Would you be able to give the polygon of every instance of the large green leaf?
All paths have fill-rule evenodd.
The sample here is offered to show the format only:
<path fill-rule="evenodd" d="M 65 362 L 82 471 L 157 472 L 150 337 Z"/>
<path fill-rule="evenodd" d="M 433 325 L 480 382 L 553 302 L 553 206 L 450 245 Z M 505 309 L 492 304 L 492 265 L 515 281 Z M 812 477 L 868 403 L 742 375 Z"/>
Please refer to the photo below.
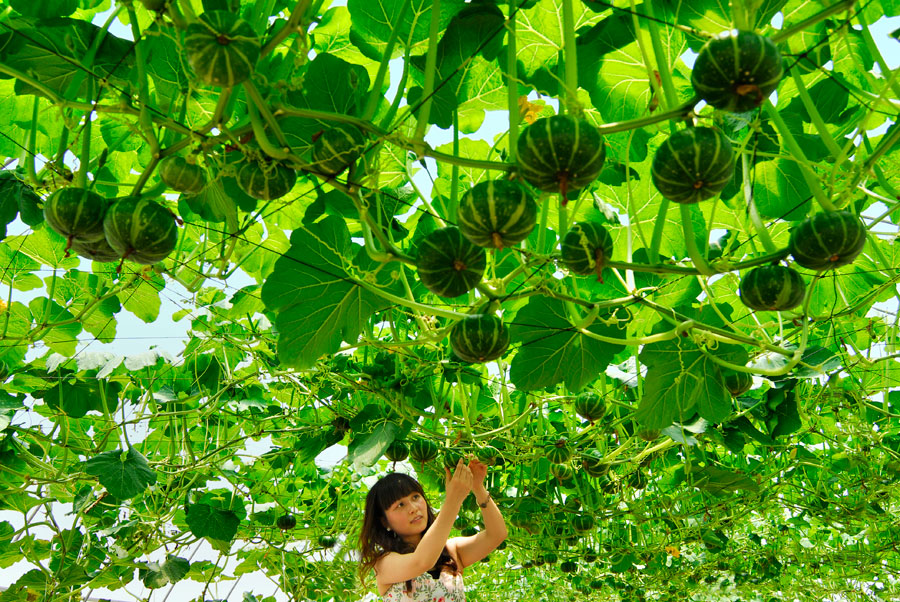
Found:
<path fill-rule="evenodd" d="M 146 458 L 137 451 L 133 446 L 129 446 L 127 452 L 120 450 L 105 452 L 91 458 L 83 463 L 83 469 L 87 473 L 98 477 L 101 484 L 108 490 L 111 495 L 120 500 L 131 499 L 145 490 L 147 486 L 156 483 L 156 474 L 149 465 Z"/>
<path fill-rule="evenodd" d="M 179 557 L 170 557 L 161 565 L 155 563 L 151 563 L 142 578 L 144 585 L 150 589 L 155 589 L 163 587 L 167 585 L 176 583 L 185 577 L 188 573 L 190 569 L 190 562 L 186 559 Z"/>
<path fill-rule="evenodd" d="M 426 52 L 431 22 L 432 0 L 410 0 L 404 19 L 399 19 L 405 0 L 348 0 L 347 6 L 352 18 L 351 40 L 369 57 L 379 60 L 385 51 L 392 31 L 399 29 L 399 43 L 394 49 L 394 56 L 399 55 L 405 47 L 413 55 Z M 451 19 L 463 4 L 463 0 L 444 0 L 440 6 L 439 31 L 443 31 Z"/>
<path fill-rule="evenodd" d="M 73 381 L 61 376 L 58 385 L 48 389 L 35 391 L 33 395 L 37 398 L 42 398 L 51 409 L 58 410 L 73 418 L 80 418 L 86 415 L 88 411 L 96 411 L 102 414 L 115 411 L 118 406 L 118 397 L 122 384 L 115 382 L 108 382 L 94 379 Z M 102 405 L 105 398 L 106 408 Z"/>
<path fill-rule="evenodd" d="M 235 537 L 240 521 L 246 517 L 246 512 L 242 499 L 233 492 L 226 490 L 214 490 L 204 494 L 197 503 L 189 505 L 186 509 L 186 521 L 193 535 L 197 537 L 204 537 L 222 542 L 229 542 Z"/>
<path fill-rule="evenodd" d="M 81 99 L 86 89 L 85 70 L 80 64 L 94 43 L 95 37 L 101 34 L 101 28 L 87 21 L 60 17 L 37 20 L 14 18 L 5 21 L 5 29 L 11 33 L 0 33 L 0 61 L 22 73 L 40 73 L 40 82 L 56 94 L 64 97 L 77 76 L 82 81 L 73 99 Z M 109 78 L 121 86 L 129 74 L 134 62 L 131 43 L 121 39 L 108 32 L 102 32 L 104 36 L 94 57 L 91 73 Z M 16 92 L 22 94 L 45 94 L 24 80 L 16 80 Z"/>
<path fill-rule="evenodd" d="M 295 230 L 291 237 L 291 248 L 276 262 L 273 274 L 266 281 L 260 293 L 267 309 L 277 313 L 276 324 L 278 331 L 278 355 L 285 364 L 300 368 L 312 367 L 323 354 L 336 352 L 343 341 L 356 343 L 363 324 L 374 312 L 389 306 L 384 298 L 366 289 L 359 279 L 372 279 L 386 287 L 395 286 L 390 275 L 365 270 L 373 267 L 360 247 L 352 244 L 344 220 L 330 216 L 317 223 Z M 348 259 L 355 254 L 359 266 L 354 266 Z"/>
<path fill-rule="evenodd" d="M 812 202 L 812 196 L 799 165 L 794 161 L 782 159 L 771 161 L 764 161 L 756 164 L 752 175 L 754 200 L 761 217 L 789 221 L 799 221 L 808 215 Z"/>
<path fill-rule="evenodd" d="M 339 57 L 326 53 L 320 53 L 308 66 L 304 76 L 302 94 L 290 98 L 294 104 L 314 109 L 341 114 L 356 115 L 360 113 L 366 100 L 369 87 L 369 74 L 363 67 L 350 63 Z"/>
<path fill-rule="evenodd" d="M 525 307 L 518 311 L 510 327 L 511 339 L 522 342 L 510 365 L 510 378 L 517 388 L 524 390 L 535 390 L 563 383 L 572 391 L 579 391 L 605 369 L 622 346 L 594 339 L 575 330 L 563 302 L 536 295 Z M 607 337 L 624 337 L 624 329 L 605 325 L 599 317 L 596 322 L 587 328 L 590 332 Z"/>
<path fill-rule="evenodd" d="M 694 334 L 685 332 L 670 339 L 645 345 L 639 355 L 640 362 L 648 367 L 643 386 L 643 393 L 634 418 L 648 429 L 661 429 L 670 426 L 673 422 L 686 423 L 696 414 L 712 423 L 722 423 L 732 412 L 731 396 L 725 387 L 720 367 L 711 357 L 740 366 L 747 362 L 747 352 L 737 345 L 718 344 L 710 349 L 702 339 L 694 340 L 694 336 L 703 337 L 698 333 Z M 723 326 L 719 317 L 708 306 L 696 316 L 706 324 L 716 327 Z M 668 329 L 672 326 L 664 323 L 653 330 Z"/>

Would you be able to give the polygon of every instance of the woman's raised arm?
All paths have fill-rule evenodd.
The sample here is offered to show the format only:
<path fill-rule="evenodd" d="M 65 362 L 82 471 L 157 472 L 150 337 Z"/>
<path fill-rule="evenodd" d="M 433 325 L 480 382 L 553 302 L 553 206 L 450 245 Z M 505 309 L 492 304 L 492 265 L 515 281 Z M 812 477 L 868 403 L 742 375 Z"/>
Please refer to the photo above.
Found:
<path fill-rule="evenodd" d="M 447 542 L 450 531 L 463 502 L 472 490 L 473 478 L 470 468 L 460 459 L 452 475 L 446 468 L 446 497 L 437 518 L 424 534 L 414 552 L 406 554 L 391 552 L 379 559 L 375 565 L 376 579 L 381 584 L 393 584 L 415 578 L 432 568 L 437 561 Z"/>

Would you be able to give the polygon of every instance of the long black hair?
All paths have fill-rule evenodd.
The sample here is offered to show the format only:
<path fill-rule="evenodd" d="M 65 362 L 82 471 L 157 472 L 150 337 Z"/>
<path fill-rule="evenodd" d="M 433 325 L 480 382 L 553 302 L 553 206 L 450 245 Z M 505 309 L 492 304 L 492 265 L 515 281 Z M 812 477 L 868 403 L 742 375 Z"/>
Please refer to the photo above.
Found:
<path fill-rule="evenodd" d="M 385 511 L 399 499 L 414 493 L 420 494 L 426 502 L 427 512 L 426 531 L 435 520 L 435 514 L 420 483 L 408 475 L 401 473 L 389 473 L 374 484 L 367 494 L 364 517 L 359 539 L 360 559 L 359 576 L 364 585 L 366 578 L 374 568 L 375 563 L 388 552 L 395 552 L 403 554 L 413 552 L 415 548 L 402 539 L 393 531 L 388 531 L 384 525 Z M 444 569 L 456 575 L 460 570 L 445 545 L 440 556 L 434 566 L 427 572 L 436 580 Z M 406 591 L 410 592 L 412 588 L 412 580 L 407 580 Z"/>

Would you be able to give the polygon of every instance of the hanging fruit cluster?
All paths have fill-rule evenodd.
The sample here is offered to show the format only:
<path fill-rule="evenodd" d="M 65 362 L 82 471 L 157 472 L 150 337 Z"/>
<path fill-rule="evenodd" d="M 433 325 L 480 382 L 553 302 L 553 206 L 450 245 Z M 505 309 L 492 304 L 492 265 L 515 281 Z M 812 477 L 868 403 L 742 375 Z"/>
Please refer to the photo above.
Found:
<path fill-rule="evenodd" d="M 44 216 L 49 227 L 67 239 L 67 247 L 84 257 L 95 261 L 106 262 L 126 259 L 144 265 L 150 265 L 163 260 L 175 249 L 178 235 L 175 219 L 171 211 L 155 200 L 127 197 L 108 201 L 99 195 L 86 189 L 70 187 L 62 189 L 52 194 L 44 203 Z"/>

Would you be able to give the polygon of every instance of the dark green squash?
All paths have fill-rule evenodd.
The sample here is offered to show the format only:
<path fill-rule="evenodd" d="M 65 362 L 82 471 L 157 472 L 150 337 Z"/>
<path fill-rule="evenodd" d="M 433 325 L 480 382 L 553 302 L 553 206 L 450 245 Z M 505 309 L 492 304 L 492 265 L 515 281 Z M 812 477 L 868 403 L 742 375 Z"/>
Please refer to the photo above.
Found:
<path fill-rule="evenodd" d="M 740 372 L 732 370 L 723 370 L 723 380 L 725 387 L 733 397 L 737 397 L 750 390 L 753 384 L 753 379 L 752 375 L 746 372 Z"/>
<path fill-rule="evenodd" d="M 552 463 L 561 464 L 569 461 L 572 456 L 572 451 L 568 444 L 568 441 L 564 438 L 560 438 L 544 447 L 544 455 L 546 459 Z"/>
<path fill-rule="evenodd" d="M 295 528 L 297 524 L 297 520 L 295 516 L 291 513 L 287 513 L 280 516 L 276 519 L 276 527 L 281 530 L 291 530 Z"/>
<path fill-rule="evenodd" d="M 595 180 L 602 168 L 606 152 L 602 137 L 597 129 L 585 120 L 567 115 L 557 115 L 538 119 L 521 133 L 517 143 L 517 162 L 520 174 L 526 181 L 539 190 L 547 192 L 561 192 L 564 198 L 568 192 L 580 190 Z"/>
<path fill-rule="evenodd" d="M 409 444 L 409 457 L 411 461 L 419 464 L 423 464 L 431 461 L 435 459 L 439 452 L 437 445 L 429 439 L 413 439 Z"/>
<path fill-rule="evenodd" d="M 270 162 L 264 161 L 250 160 L 241 167 L 237 175 L 237 182 L 240 188 L 249 196 L 258 200 L 272 200 L 280 198 L 290 192 L 297 180 L 297 172 L 280 162 L 274 161 Z"/>
<path fill-rule="evenodd" d="M 450 226 L 432 231 L 421 239 L 417 244 L 416 267 L 418 276 L 423 285 L 434 294 L 444 297 L 456 297 L 465 293 L 472 289 L 481 281 L 486 265 L 486 254 L 484 249 L 476 246 L 463 236 L 458 227 Z"/>
<path fill-rule="evenodd" d="M 784 311 L 792 309 L 801 304 L 805 295 L 805 284 L 800 273 L 791 268 L 779 265 L 768 265 L 754 268 L 745 274 L 741 281 L 739 291 L 741 300 L 744 305 L 755 310 Z"/>
<path fill-rule="evenodd" d="M 163 260 L 175 249 L 178 233 L 174 215 L 171 211 L 156 201 L 134 197 L 125 197 L 116 201 L 107 212 L 103 224 L 105 236 L 111 248 L 121 257 L 141 264 L 150 265 Z"/>
<path fill-rule="evenodd" d="M 80 256 L 93 261 L 102 262 L 108 262 L 117 261 L 121 258 L 116 251 L 111 247 L 105 237 L 92 241 L 85 241 L 78 239 L 73 239 L 69 249 Z"/>
<path fill-rule="evenodd" d="M 535 226 L 537 217 L 537 204 L 524 187 L 516 182 L 502 179 L 484 181 L 477 184 L 462 196 L 457 213 L 457 223 L 463 235 L 474 244 L 481 247 L 500 249 L 513 246 L 527 238 Z"/>
<path fill-rule="evenodd" d="M 385 457 L 390 461 L 395 462 L 399 462 L 407 459 L 409 455 L 409 448 L 403 441 L 395 440 L 387 447 L 384 453 Z"/>
<path fill-rule="evenodd" d="M 159 165 L 159 173 L 162 180 L 168 187 L 176 191 L 188 194 L 196 194 L 203 190 L 207 181 L 205 170 L 199 165 L 190 162 L 182 156 L 170 156 L 163 159 Z"/>
<path fill-rule="evenodd" d="M 578 514 L 572 518 L 571 525 L 576 532 L 583 533 L 592 530 L 596 524 L 593 516 L 588 514 Z"/>
<path fill-rule="evenodd" d="M 510 342 L 509 331 L 498 316 L 486 314 L 469 315 L 456 323 L 451 330 L 449 339 L 451 347 L 455 355 L 465 361 L 473 363 L 481 363 L 494 360 L 502 356 L 506 351 Z"/>
<path fill-rule="evenodd" d="M 207 11 L 199 17 L 198 21 L 187 26 L 183 44 L 188 63 L 196 75 L 202 82 L 219 87 L 232 87 L 248 79 L 253 73 L 260 54 L 260 41 L 250 25 L 235 13 L 221 10 Z"/>
<path fill-rule="evenodd" d="M 347 124 L 337 124 L 322 131 L 316 138 L 313 144 L 311 170 L 315 172 L 331 176 L 338 175 L 346 169 L 360 156 L 366 145 L 366 136 L 357 128 Z"/>
<path fill-rule="evenodd" d="M 596 274 L 598 280 L 602 280 L 602 272 L 613 251 L 613 243 L 612 238 L 604 226 L 596 222 L 576 222 L 563 238 L 560 246 L 562 261 L 568 270 L 575 274 L 582 275 Z"/>
<path fill-rule="evenodd" d="M 549 471 L 552 475 L 560 481 L 567 481 L 573 478 L 575 473 L 574 469 L 569 464 L 563 463 L 551 463 Z"/>
<path fill-rule="evenodd" d="M 581 456 L 581 463 L 583 471 L 590 476 L 598 478 L 607 474 L 609 470 L 609 464 L 604 461 L 604 456 L 598 449 L 590 449 Z"/>
<path fill-rule="evenodd" d="M 673 202 L 684 204 L 693 204 L 712 197 L 721 192 L 733 178 L 734 170 L 734 154 L 730 141 L 719 130 L 706 127 L 689 127 L 672 134 L 657 150 L 651 166 L 651 174 L 654 185 L 665 198 Z"/>
<path fill-rule="evenodd" d="M 788 249 L 795 262 L 805 268 L 820 271 L 837 268 L 851 263 L 861 252 L 866 242 L 866 226 L 856 215 L 846 211 L 818 213 L 806 219 L 791 230 Z"/>
<path fill-rule="evenodd" d="M 691 81 L 696 93 L 711 106 L 724 111 L 735 112 L 746 112 L 758 107 L 777 87 L 784 73 L 782 58 L 776 46 L 770 39 L 749 31 L 728 31 L 708 41 L 700 50 L 693 67 Z"/>
<path fill-rule="evenodd" d="M 80 242 L 91 242 L 104 238 L 103 222 L 108 206 L 107 200 L 95 193 L 84 188 L 68 187 L 56 191 L 48 197 L 44 204 L 43 209 L 44 218 L 49 227 L 62 236 L 66 237 L 69 244 L 76 240 Z"/>
<path fill-rule="evenodd" d="M 574 402 L 574 409 L 577 414 L 586 420 L 592 422 L 601 418 L 605 412 L 605 404 L 602 398 L 596 393 L 592 391 L 586 391 L 577 395 Z"/>

